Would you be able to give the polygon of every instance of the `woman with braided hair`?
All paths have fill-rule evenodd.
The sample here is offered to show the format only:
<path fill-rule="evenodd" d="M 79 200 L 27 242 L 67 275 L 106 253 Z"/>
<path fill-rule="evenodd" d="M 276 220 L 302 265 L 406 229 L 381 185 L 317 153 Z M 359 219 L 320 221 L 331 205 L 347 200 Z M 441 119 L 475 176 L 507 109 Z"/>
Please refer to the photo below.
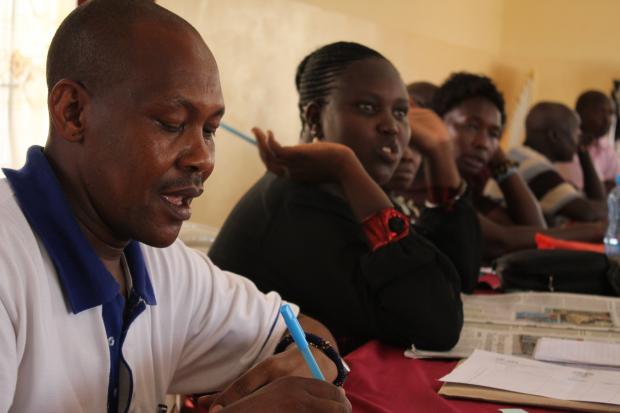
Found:
<path fill-rule="evenodd" d="M 413 109 L 410 114 L 407 91 L 396 68 L 378 52 L 356 43 L 338 42 L 323 47 L 308 55 L 299 65 L 296 77 L 302 126 L 299 146 L 283 147 L 274 138 L 272 133 L 254 129 L 268 171 L 241 199 L 228 218 L 210 252 L 211 257 L 221 268 L 245 274 L 264 291 L 276 290 L 289 300 L 299 303 L 305 312 L 325 323 L 338 338 L 341 351 L 347 351 L 373 338 L 399 345 L 440 350 L 450 349 L 458 339 L 463 320 L 460 294 L 462 286 L 471 289 L 477 278 L 479 231 L 473 210 L 463 195 L 464 187 L 455 165 L 447 131 L 438 117 L 426 109 Z M 434 211 L 420 217 L 421 229 L 410 227 L 409 221 L 393 204 L 381 187 L 389 181 L 410 138 L 429 161 L 427 173 L 433 188 L 430 200 Z M 455 264 L 421 232 L 453 225 L 445 235 L 467 255 L 470 262 Z"/>

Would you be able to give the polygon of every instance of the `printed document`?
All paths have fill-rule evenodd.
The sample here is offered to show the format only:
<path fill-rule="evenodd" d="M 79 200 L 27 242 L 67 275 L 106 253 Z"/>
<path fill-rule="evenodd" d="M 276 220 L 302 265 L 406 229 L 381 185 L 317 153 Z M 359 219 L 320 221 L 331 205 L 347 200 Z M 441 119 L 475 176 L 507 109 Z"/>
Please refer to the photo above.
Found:
<path fill-rule="evenodd" d="M 616 371 L 586 369 L 563 366 L 528 359 L 521 357 L 498 354 L 477 349 L 472 355 L 449 374 L 439 380 L 446 382 L 475 385 L 552 398 L 566 400 L 602 403 L 620 405 L 620 372 Z"/>

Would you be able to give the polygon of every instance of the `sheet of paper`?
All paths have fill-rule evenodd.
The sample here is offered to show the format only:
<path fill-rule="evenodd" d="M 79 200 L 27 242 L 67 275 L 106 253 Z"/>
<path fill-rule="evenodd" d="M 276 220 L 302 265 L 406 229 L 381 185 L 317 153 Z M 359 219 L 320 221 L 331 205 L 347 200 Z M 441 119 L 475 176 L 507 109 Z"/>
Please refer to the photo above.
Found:
<path fill-rule="evenodd" d="M 613 371 L 575 368 L 537 361 L 514 356 L 499 354 L 480 350 L 476 350 L 470 357 L 449 374 L 440 379 L 441 381 L 482 386 L 565 400 L 585 401 L 620 405 L 620 372 Z"/>
<path fill-rule="evenodd" d="M 537 343 L 534 353 L 534 358 L 538 360 L 557 362 L 604 366 L 616 367 L 620 367 L 620 343 L 608 343 L 589 341 L 583 341 L 549 338 L 544 337 L 540 339 Z"/>

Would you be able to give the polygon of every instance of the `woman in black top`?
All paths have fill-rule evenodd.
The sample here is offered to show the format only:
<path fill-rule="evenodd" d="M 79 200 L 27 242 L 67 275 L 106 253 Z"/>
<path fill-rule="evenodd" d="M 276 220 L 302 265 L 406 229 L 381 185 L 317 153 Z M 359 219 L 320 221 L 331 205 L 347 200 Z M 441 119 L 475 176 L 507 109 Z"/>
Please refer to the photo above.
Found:
<path fill-rule="evenodd" d="M 298 67 L 296 83 L 300 96 L 299 106 L 302 123 L 301 139 L 304 144 L 291 147 L 281 147 L 270 134 L 255 128 L 262 158 L 269 170 L 242 198 L 227 219 L 209 254 L 218 266 L 250 277 L 263 291 L 276 290 L 286 299 L 300 304 L 304 312 L 321 320 L 333 331 L 345 351 L 374 338 L 400 345 L 439 350 L 449 350 L 458 339 L 463 320 L 460 294 L 462 284 L 470 288 L 477 277 L 477 271 L 459 275 L 450 259 L 414 228 L 410 228 L 408 219 L 396 210 L 381 186 L 389 181 L 411 136 L 428 161 L 427 172 L 435 214 L 421 216 L 420 220 L 444 228 L 444 221 L 455 227 L 443 236 L 453 241 L 464 254 L 477 258 L 479 231 L 473 210 L 463 195 L 464 187 L 455 166 L 448 134 L 440 119 L 428 110 L 414 108 L 410 114 L 407 92 L 398 72 L 390 62 L 374 50 L 355 43 L 340 42 L 325 46 L 307 56 Z"/>

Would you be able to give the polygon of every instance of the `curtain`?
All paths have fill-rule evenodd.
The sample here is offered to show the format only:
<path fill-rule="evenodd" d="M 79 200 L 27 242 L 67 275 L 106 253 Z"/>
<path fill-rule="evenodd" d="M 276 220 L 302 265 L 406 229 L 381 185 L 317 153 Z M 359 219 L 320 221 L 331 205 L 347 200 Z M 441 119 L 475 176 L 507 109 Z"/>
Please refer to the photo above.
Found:
<path fill-rule="evenodd" d="M 48 126 L 47 101 L 47 90 L 45 82 L 45 63 L 47 50 L 52 37 L 62 19 L 75 5 L 75 0 L 1 0 L 0 5 L 0 166 L 16 168 L 23 165 L 28 147 L 35 144 L 44 145 L 47 136 Z"/>

